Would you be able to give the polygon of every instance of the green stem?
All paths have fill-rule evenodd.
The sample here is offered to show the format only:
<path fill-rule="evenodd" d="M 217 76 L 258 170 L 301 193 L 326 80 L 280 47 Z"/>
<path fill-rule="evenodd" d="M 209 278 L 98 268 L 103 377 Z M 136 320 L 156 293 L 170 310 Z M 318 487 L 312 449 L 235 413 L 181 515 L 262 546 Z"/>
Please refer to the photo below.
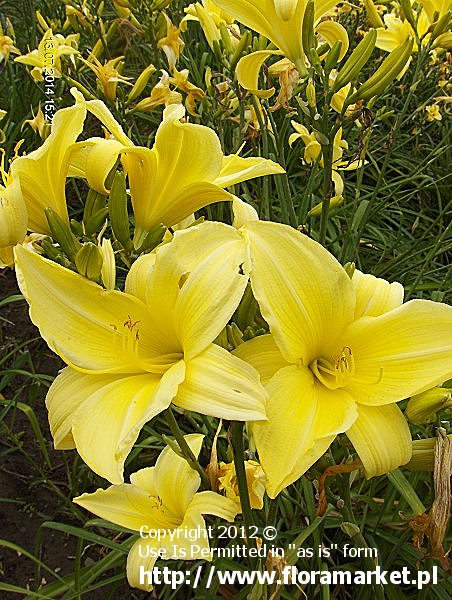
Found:
<path fill-rule="evenodd" d="M 243 437 L 244 423 L 239 421 L 233 422 L 231 427 L 232 431 L 232 445 L 236 475 L 243 518 L 246 531 L 249 532 L 250 528 L 253 524 L 253 519 L 248 490 L 244 460 L 244 450 Z M 250 537 L 246 542 L 250 543 Z M 253 538 L 253 544 L 255 544 L 255 539 Z"/>
<path fill-rule="evenodd" d="M 334 136 L 327 145 L 322 146 L 323 166 L 323 173 L 324 177 L 323 184 L 323 193 L 321 217 L 319 238 L 319 242 L 323 245 L 325 244 L 326 232 L 331 197 L 332 175 L 333 142 Z"/>
<path fill-rule="evenodd" d="M 210 481 L 199 462 L 186 441 L 184 436 L 178 425 L 170 406 L 163 413 L 170 429 L 175 438 L 184 457 L 192 468 L 198 472 L 201 478 L 203 485 L 209 489 L 210 489 Z"/>

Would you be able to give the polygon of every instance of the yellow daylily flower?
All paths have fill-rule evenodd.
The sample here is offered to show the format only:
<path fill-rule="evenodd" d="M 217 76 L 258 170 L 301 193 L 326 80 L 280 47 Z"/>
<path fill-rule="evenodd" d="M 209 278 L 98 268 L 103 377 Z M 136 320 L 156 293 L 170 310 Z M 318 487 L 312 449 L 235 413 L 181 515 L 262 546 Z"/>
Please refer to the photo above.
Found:
<path fill-rule="evenodd" d="M 301 476 L 326 450 L 338 433 L 345 432 L 357 451 L 368 477 L 387 472 L 407 462 L 411 454 L 411 437 L 405 418 L 395 403 L 445 380 L 452 375 L 452 307 L 425 300 L 414 300 L 403 304 L 403 286 L 357 272 L 351 280 L 342 267 L 321 245 L 287 226 L 271 222 L 251 221 L 242 226 L 248 239 L 252 263 L 251 280 L 252 289 L 271 332 L 241 344 L 233 353 L 257 368 L 270 397 L 267 406 L 268 421 L 251 425 L 260 460 L 267 477 L 267 492 L 271 498 Z"/>
<path fill-rule="evenodd" d="M 19 179 L 16 177 L 7 176 L 3 169 L 4 155 L 2 159 L 1 172 L 4 186 L 0 184 L 0 269 L 14 264 L 13 247 L 18 243 L 22 243 L 26 235 L 28 218 L 24 199 L 21 191 Z"/>
<path fill-rule="evenodd" d="M 195 226 L 175 233 L 172 241 L 162 246 L 155 254 L 145 255 L 133 264 L 126 281 L 125 292 L 106 290 L 83 277 L 21 247 L 16 247 L 16 269 L 20 287 L 30 306 L 30 316 L 48 345 L 69 365 L 57 377 L 50 388 L 46 399 L 51 430 L 56 449 L 76 448 L 90 468 L 113 483 L 123 483 L 123 463 L 145 423 L 173 403 L 182 408 L 226 419 L 257 420 L 265 418 L 265 393 L 259 382 L 259 375 L 252 367 L 213 343 L 238 306 L 248 280 L 246 247 L 240 234 L 222 223 L 211 223 L 208 231 Z M 225 229 L 229 236 L 225 241 Z"/>
<path fill-rule="evenodd" d="M 168 445 L 158 457 L 155 466 L 142 469 L 132 474 L 130 484 L 114 485 L 105 490 L 99 489 L 93 493 L 86 493 L 74 499 L 74 502 L 98 516 L 111 522 L 135 531 L 139 531 L 143 535 L 134 544 L 129 552 L 127 563 L 127 577 L 130 585 L 147 591 L 153 589 L 146 577 L 140 577 L 140 570 L 151 572 L 159 555 L 162 559 L 211 560 L 209 553 L 209 539 L 203 514 L 215 515 L 232 523 L 238 511 L 236 504 L 231 500 L 211 491 L 196 492 L 200 485 L 200 475 L 190 467 L 185 459 L 177 455 Z M 204 436 L 199 434 L 189 434 L 184 437 L 196 457 L 198 457 Z M 194 540 L 194 530 L 198 534 Z"/>
<path fill-rule="evenodd" d="M 16 54 L 20 54 L 20 52 L 14 45 L 12 38 L 5 34 L 4 36 L 0 25 L 0 64 L 3 60 L 7 62 L 11 53 Z"/>
<path fill-rule="evenodd" d="M 247 484 L 251 508 L 259 510 L 263 508 L 263 497 L 265 493 L 265 475 L 263 470 L 259 463 L 253 460 L 244 461 Z M 234 463 L 228 463 L 220 462 L 218 474 L 219 491 L 224 492 L 227 498 L 231 499 L 237 506 L 239 512 L 242 512 L 235 467 Z"/>
<path fill-rule="evenodd" d="M 431 104 L 433 105 L 429 105 L 425 106 L 425 110 L 427 114 L 426 117 L 427 121 L 431 122 L 435 120 L 440 121 L 442 120 L 442 115 L 440 111 L 439 106 L 436 104 Z"/>
<path fill-rule="evenodd" d="M 33 66 L 31 73 L 32 77 L 37 81 L 43 81 L 43 71 L 57 78 L 61 77 L 62 69 L 61 56 L 67 55 L 72 56 L 79 53 L 77 48 L 78 40 L 78 34 L 72 34 L 66 37 L 66 38 L 60 34 L 53 34 L 52 29 L 47 29 L 37 48 L 25 55 L 16 57 L 14 60 L 22 64 Z"/>
<path fill-rule="evenodd" d="M 242 58 L 237 65 L 236 75 L 241 86 L 260 96 L 267 96 L 272 94 L 274 90 L 258 91 L 258 75 L 263 62 L 273 55 L 283 55 L 294 63 L 302 74 L 306 72 L 305 59 L 302 42 L 302 24 L 307 0 L 214 0 L 215 4 L 226 11 L 241 23 L 269 39 L 279 49 L 258 51 Z M 320 20 L 337 4 L 337 0 L 316 0 L 314 17 L 315 29 L 317 36 L 332 46 L 339 39 L 342 43 L 340 59 L 346 54 L 348 47 L 348 35 L 343 26 L 336 22 L 329 20 Z"/>
<path fill-rule="evenodd" d="M 342 139 L 342 128 L 340 128 L 336 134 L 333 143 L 333 149 L 332 178 L 335 189 L 335 195 L 331 201 L 341 198 L 344 190 L 344 182 L 337 170 L 355 170 L 362 164 L 360 160 L 350 161 L 342 161 L 344 149 L 348 149 L 348 143 Z M 301 139 L 305 145 L 304 158 L 305 164 L 310 164 L 316 161 L 320 158 L 319 163 L 322 168 L 323 166 L 322 146 L 317 140 L 314 133 L 309 133 L 308 129 L 295 121 L 291 121 L 292 125 L 297 132 L 289 135 L 289 144 L 291 147 L 297 139 Z M 314 212 L 317 207 L 313 207 L 311 214 L 317 214 Z"/>
<path fill-rule="evenodd" d="M 102 193 L 106 193 L 104 182 L 117 157 L 121 155 L 125 171 L 128 176 L 133 209 L 135 217 L 135 246 L 139 247 L 148 231 L 162 223 L 169 228 L 197 210 L 214 202 L 232 199 L 232 195 L 223 188 L 263 175 L 283 173 L 282 167 L 270 160 L 258 157 L 243 158 L 236 155 L 224 156 L 218 136 L 209 127 L 180 121 L 185 115 L 184 107 L 176 104 L 167 106 L 163 113 L 163 120 L 156 133 L 154 145 L 151 149 L 134 145 L 121 133 L 119 138 L 116 133 L 120 128 L 104 105 L 97 100 L 84 103 L 87 109 L 95 114 L 113 134 L 116 139 L 106 140 L 94 138 L 75 144 L 73 148 L 73 161 L 75 166 L 70 173 L 86 177 L 91 187 Z"/>
<path fill-rule="evenodd" d="M 149 97 L 143 99 L 135 105 L 134 110 L 138 110 L 144 112 L 148 112 L 161 105 L 167 106 L 170 104 L 182 104 L 182 95 L 174 89 L 170 87 L 174 82 L 168 73 L 162 69 L 161 72 L 162 74 L 160 79 L 153 88 Z"/>
<path fill-rule="evenodd" d="M 32 109 L 33 118 L 31 119 L 24 120 L 21 128 L 21 132 L 27 123 L 35 133 L 37 132 L 42 139 L 46 139 L 46 138 L 50 132 L 50 125 L 46 119 L 42 111 L 41 107 L 39 102 L 37 114 L 35 116 Z"/>
<path fill-rule="evenodd" d="M 101 88 L 103 97 L 108 101 L 112 102 L 116 99 L 117 83 L 123 83 L 132 87 L 130 81 L 130 77 L 125 77 L 121 75 L 120 70 L 123 64 L 124 55 L 107 61 L 104 65 L 92 54 L 88 60 L 81 58 L 81 59 L 95 74 Z"/>
<path fill-rule="evenodd" d="M 240 32 L 237 26 L 233 25 L 234 18 L 223 10 L 217 7 L 212 0 L 202 0 L 202 3 L 197 2 L 188 6 L 184 10 L 187 16 L 184 19 L 191 20 L 198 20 L 203 31 L 209 46 L 213 49 L 215 41 L 219 43 L 221 39 L 220 28 L 220 24 L 224 24 L 230 34 L 231 43 L 233 47 L 237 44 L 240 38 Z"/>
<path fill-rule="evenodd" d="M 166 36 L 160 39 L 157 44 L 157 47 L 162 49 L 167 57 L 169 68 L 174 70 L 174 68 L 185 45 L 185 44 L 180 36 L 181 32 L 185 31 L 187 26 L 186 21 L 182 20 L 179 27 L 174 26 L 167 14 L 163 13 L 166 22 L 167 30 Z"/>
<path fill-rule="evenodd" d="M 19 179 L 28 212 L 28 229 L 33 232 L 45 234 L 50 234 L 50 230 L 43 210 L 48 207 L 52 208 L 64 221 L 69 222 L 65 194 L 65 184 L 69 166 L 71 147 L 82 131 L 86 113 L 84 104 L 79 103 L 74 106 L 62 109 L 56 112 L 52 121 L 51 132 L 41 147 L 26 156 L 14 159 L 10 169 L 11 175 Z"/>

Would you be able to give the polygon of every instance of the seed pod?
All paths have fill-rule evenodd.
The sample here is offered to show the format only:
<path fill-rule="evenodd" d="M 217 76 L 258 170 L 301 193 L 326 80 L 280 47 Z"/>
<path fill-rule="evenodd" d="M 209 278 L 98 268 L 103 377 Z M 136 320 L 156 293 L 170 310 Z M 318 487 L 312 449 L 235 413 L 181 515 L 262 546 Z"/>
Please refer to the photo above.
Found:
<path fill-rule="evenodd" d="M 353 103 L 359 100 L 366 101 L 381 93 L 403 69 L 411 55 L 413 46 L 413 38 L 408 37 L 405 41 L 390 53 L 377 70 L 364 84 L 360 86 L 355 94 L 350 98 L 349 102 Z"/>
<path fill-rule="evenodd" d="M 356 47 L 344 65 L 339 71 L 333 86 L 333 92 L 336 92 L 350 82 L 356 79 L 362 69 L 369 59 L 374 49 L 377 37 L 377 33 L 375 29 L 371 29 Z"/>
<path fill-rule="evenodd" d="M 81 247 L 80 243 L 72 232 L 69 226 L 52 208 L 48 207 L 45 211 L 46 218 L 54 240 L 57 241 L 64 253 L 68 256 L 71 261 L 74 261 L 75 256 Z"/>

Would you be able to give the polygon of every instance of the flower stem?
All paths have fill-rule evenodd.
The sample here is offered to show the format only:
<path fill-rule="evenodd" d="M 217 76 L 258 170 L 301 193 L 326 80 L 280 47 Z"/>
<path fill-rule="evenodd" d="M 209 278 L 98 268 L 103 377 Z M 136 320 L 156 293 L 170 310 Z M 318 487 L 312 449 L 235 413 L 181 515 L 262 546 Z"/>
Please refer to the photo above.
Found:
<path fill-rule="evenodd" d="M 246 531 L 249 533 L 250 527 L 253 523 L 253 517 L 250 504 L 244 461 L 244 454 L 243 435 L 244 423 L 242 422 L 236 421 L 232 423 L 232 445 L 237 482 L 238 486 L 243 518 Z"/>
<path fill-rule="evenodd" d="M 179 427 L 172 411 L 169 406 L 163 413 L 170 429 L 176 440 L 183 456 L 192 468 L 198 472 L 201 478 L 203 485 L 208 489 L 210 489 L 210 481 L 199 462 L 186 441 L 182 432 Z"/>

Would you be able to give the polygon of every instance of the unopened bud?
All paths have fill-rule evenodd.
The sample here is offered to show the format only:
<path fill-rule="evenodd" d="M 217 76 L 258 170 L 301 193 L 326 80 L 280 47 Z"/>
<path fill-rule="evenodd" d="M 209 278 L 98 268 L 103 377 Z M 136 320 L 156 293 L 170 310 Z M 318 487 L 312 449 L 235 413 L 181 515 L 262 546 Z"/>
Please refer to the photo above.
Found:
<path fill-rule="evenodd" d="M 144 69 L 137 79 L 129 94 L 127 98 L 127 103 L 129 103 L 136 99 L 142 92 L 146 86 L 151 76 L 157 69 L 151 64 Z"/>
<path fill-rule="evenodd" d="M 126 178 L 124 173 L 118 171 L 115 175 L 111 187 L 108 204 L 111 226 L 115 237 L 126 250 L 130 250 L 132 246 L 130 235 L 127 205 Z"/>
<path fill-rule="evenodd" d="M 452 389 L 447 388 L 436 387 L 411 397 L 406 408 L 406 416 L 411 423 L 419 424 L 434 422 L 436 413 L 447 408 L 449 411 L 452 407 Z"/>
<path fill-rule="evenodd" d="M 88 242 L 82 246 L 75 256 L 75 264 L 77 269 L 80 274 L 93 281 L 98 281 L 100 277 L 103 263 L 103 258 L 101 250 L 99 249 L 97 245 L 91 242 Z"/>
<path fill-rule="evenodd" d="M 377 11 L 375 6 L 372 0 L 364 0 L 364 3 L 368 19 L 372 27 L 378 28 L 380 27 L 384 27 L 384 24 L 380 16 Z"/>
<path fill-rule="evenodd" d="M 316 105 L 316 94 L 314 85 L 311 79 L 310 79 L 307 85 L 306 90 L 306 95 L 308 103 L 308 105 L 313 109 Z"/>
<path fill-rule="evenodd" d="M 53 238 L 60 246 L 63 252 L 68 256 L 71 261 L 74 261 L 75 256 L 81 247 L 81 245 L 72 232 L 68 223 L 63 220 L 52 208 L 48 207 L 45 211 L 46 218 Z"/>

